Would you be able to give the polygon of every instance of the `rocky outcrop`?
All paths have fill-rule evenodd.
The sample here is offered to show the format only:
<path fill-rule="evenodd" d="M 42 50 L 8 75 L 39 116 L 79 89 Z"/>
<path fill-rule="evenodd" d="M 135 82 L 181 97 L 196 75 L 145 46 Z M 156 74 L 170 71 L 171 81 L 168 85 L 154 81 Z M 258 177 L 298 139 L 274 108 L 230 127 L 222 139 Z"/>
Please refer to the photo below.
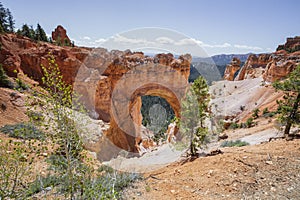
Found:
<path fill-rule="evenodd" d="M 67 29 L 65 29 L 60 25 L 58 25 L 56 29 L 52 32 L 52 40 L 58 44 L 65 46 L 69 46 L 71 43 L 71 41 L 67 35 L 66 30 Z"/>
<path fill-rule="evenodd" d="M 9 76 L 15 77 L 17 73 L 25 74 L 29 77 L 37 81 L 41 81 L 42 74 L 41 65 L 48 66 L 48 62 L 49 54 L 50 52 L 55 58 L 57 63 L 61 70 L 63 75 L 66 82 L 70 84 L 74 82 L 78 70 L 81 65 L 91 50 L 87 48 L 69 47 L 60 47 L 53 44 L 41 42 L 37 43 L 32 41 L 25 37 L 19 36 L 12 34 L 6 34 L 4 35 L 0 35 L 0 40 L 2 47 L 0 53 L 0 61 Z"/>
<path fill-rule="evenodd" d="M 106 122 L 110 122 L 110 128 L 105 134 L 108 139 L 103 144 L 95 146 L 103 148 L 107 144 L 111 143 L 119 148 L 127 151 L 136 152 L 138 146 L 141 142 L 140 130 L 142 119 L 140 111 L 141 107 L 141 96 L 146 95 L 160 96 L 166 99 L 175 111 L 176 116 L 180 116 L 180 99 L 184 96 L 187 85 L 190 69 L 191 55 L 180 55 L 177 60 L 172 54 L 159 54 L 153 57 L 145 56 L 142 52 L 120 51 L 108 51 L 102 48 L 64 47 L 57 46 L 53 44 L 40 42 L 36 43 L 26 38 L 12 34 L 0 35 L 0 41 L 2 45 L 0 53 L 0 61 L 9 75 L 16 76 L 15 70 L 19 73 L 24 74 L 41 83 L 42 72 L 41 65 L 48 66 L 49 52 L 53 55 L 62 73 L 64 79 L 67 83 L 72 84 L 75 91 L 82 95 L 81 99 L 90 111 L 92 116 L 97 119 L 101 119 Z M 53 35 L 61 37 L 64 32 L 58 27 Z M 101 151 L 96 149 L 91 149 L 94 151 Z"/>
<path fill-rule="evenodd" d="M 268 82 L 272 82 L 286 78 L 291 71 L 293 71 L 296 66 L 300 64 L 300 47 L 300 37 L 298 36 L 294 38 L 288 38 L 286 44 L 282 45 L 279 45 L 276 52 L 270 54 L 250 55 L 245 63 L 242 67 L 238 75 L 234 80 L 240 80 L 256 78 L 262 76 L 264 81 Z"/>
<path fill-rule="evenodd" d="M 293 38 L 287 38 L 286 43 L 282 45 L 279 45 L 276 50 L 277 51 L 284 50 L 290 53 L 295 52 L 300 50 L 300 36 L 297 36 Z"/>
<path fill-rule="evenodd" d="M 276 53 L 272 55 L 272 60 L 267 64 L 265 72 L 263 75 L 263 79 L 267 82 L 272 82 L 286 78 L 295 68 L 296 66 L 300 64 L 300 51 L 289 54 L 280 54 Z"/>
<path fill-rule="evenodd" d="M 234 80 L 234 76 L 235 74 L 240 68 L 241 60 L 235 57 L 234 57 L 231 62 L 231 63 L 227 65 L 224 73 L 224 79 L 227 80 L 232 81 Z"/>
<path fill-rule="evenodd" d="M 262 54 L 258 55 L 252 54 L 248 56 L 248 58 L 243 66 L 240 71 L 236 78 L 236 80 L 240 80 L 256 78 L 261 76 L 265 71 L 266 66 L 270 60 L 270 54 Z"/>

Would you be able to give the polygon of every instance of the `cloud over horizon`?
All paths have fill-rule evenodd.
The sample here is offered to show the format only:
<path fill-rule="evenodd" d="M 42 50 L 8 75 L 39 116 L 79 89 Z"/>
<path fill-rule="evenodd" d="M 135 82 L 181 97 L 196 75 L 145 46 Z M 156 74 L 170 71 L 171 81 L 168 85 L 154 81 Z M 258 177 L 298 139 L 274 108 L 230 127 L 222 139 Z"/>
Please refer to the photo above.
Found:
<path fill-rule="evenodd" d="M 201 48 L 210 56 L 218 54 L 244 53 L 256 53 L 269 52 L 273 50 L 270 48 L 264 48 L 256 46 L 252 46 L 244 44 L 230 44 L 229 42 L 225 42 L 221 44 L 210 44 L 194 38 L 182 38 L 177 40 L 173 38 L 166 36 L 161 36 L 151 39 L 144 37 L 129 37 L 121 34 L 118 34 L 106 39 L 103 38 L 93 39 L 88 36 L 81 37 L 79 40 L 74 40 L 78 46 L 97 47 L 102 47 L 110 49 L 111 48 L 122 50 L 129 49 L 133 50 L 138 49 L 153 49 L 157 48 L 158 52 L 163 51 L 168 51 L 181 54 L 186 53 L 190 53 L 196 56 L 203 56 L 195 50 L 198 48 Z"/>

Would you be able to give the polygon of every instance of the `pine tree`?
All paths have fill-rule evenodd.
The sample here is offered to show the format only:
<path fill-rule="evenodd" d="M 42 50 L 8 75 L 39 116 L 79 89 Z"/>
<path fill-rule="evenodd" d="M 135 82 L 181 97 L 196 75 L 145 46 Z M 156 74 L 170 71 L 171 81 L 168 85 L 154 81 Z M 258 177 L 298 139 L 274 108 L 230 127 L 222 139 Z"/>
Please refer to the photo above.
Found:
<path fill-rule="evenodd" d="M 202 147 L 205 141 L 205 139 L 208 134 L 208 130 L 205 125 L 205 121 L 209 114 L 209 106 L 210 96 L 208 92 L 208 86 L 205 79 L 200 76 L 195 80 L 190 89 L 187 93 L 185 98 L 182 102 L 181 109 L 180 130 L 183 135 L 189 137 L 190 140 L 188 141 L 190 154 L 193 156 L 197 155 L 197 149 Z"/>
<path fill-rule="evenodd" d="M 14 27 L 15 21 L 14 23 L 13 17 L 9 9 L 4 7 L 2 3 L 0 1 L 0 31 L 1 33 L 6 32 L 12 32 L 10 33 L 14 32 Z"/>
<path fill-rule="evenodd" d="M 193 91 L 197 98 L 198 104 L 199 115 L 200 125 L 203 129 L 204 126 L 204 120 L 208 117 L 209 111 L 209 104 L 210 100 L 209 89 L 206 80 L 201 76 L 200 76 L 193 82 L 192 87 Z"/>
<path fill-rule="evenodd" d="M 300 113 L 299 109 L 300 99 L 300 66 L 299 64 L 296 68 L 289 76 L 285 81 L 277 81 L 273 83 L 273 87 L 284 92 L 284 96 L 282 100 L 277 101 L 278 105 L 278 113 L 280 113 L 279 120 L 285 124 L 285 126 L 284 135 L 287 137 L 291 136 L 290 131 L 291 127 L 295 124 L 299 124 L 300 120 Z"/>
<path fill-rule="evenodd" d="M 7 11 L 3 6 L 1 2 L 0 3 L 0 32 L 6 32 L 8 31 L 7 24 Z"/>
<path fill-rule="evenodd" d="M 17 31 L 17 34 L 19 34 L 23 36 L 27 37 L 34 40 L 36 37 L 35 31 L 34 31 L 32 26 L 29 27 L 27 24 L 24 24 L 22 27 L 22 29 Z"/>
<path fill-rule="evenodd" d="M 7 19 L 8 27 L 8 31 L 12 33 L 14 32 L 14 28 L 15 22 L 11 13 L 9 9 L 7 9 Z"/>
<path fill-rule="evenodd" d="M 39 23 L 38 22 L 37 27 L 35 31 L 35 38 L 37 41 L 41 41 L 48 42 L 48 40 L 47 36 L 45 32 Z"/>

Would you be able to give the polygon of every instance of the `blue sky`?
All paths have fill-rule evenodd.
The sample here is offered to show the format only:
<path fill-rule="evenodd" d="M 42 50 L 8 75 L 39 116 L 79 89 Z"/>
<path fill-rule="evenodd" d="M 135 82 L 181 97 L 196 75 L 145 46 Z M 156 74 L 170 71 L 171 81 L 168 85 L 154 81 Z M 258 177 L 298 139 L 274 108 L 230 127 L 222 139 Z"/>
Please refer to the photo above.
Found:
<path fill-rule="evenodd" d="M 111 36 L 137 28 L 148 27 L 153 27 L 164 28 L 180 32 L 202 46 L 209 55 L 224 53 L 270 52 L 275 50 L 277 45 L 285 42 L 286 37 L 290 37 L 300 35 L 300 1 L 296 0 L 212 0 L 146 0 L 114 0 L 108 1 L 87 0 L 83 1 L 55 0 L 48 1 L 28 0 L 1 0 L 2 4 L 10 9 L 16 22 L 16 28 L 20 28 L 25 23 L 36 26 L 39 22 L 48 34 L 59 24 L 63 25 L 67 30 L 68 35 L 77 45 L 90 46 L 99 46 Z"/>

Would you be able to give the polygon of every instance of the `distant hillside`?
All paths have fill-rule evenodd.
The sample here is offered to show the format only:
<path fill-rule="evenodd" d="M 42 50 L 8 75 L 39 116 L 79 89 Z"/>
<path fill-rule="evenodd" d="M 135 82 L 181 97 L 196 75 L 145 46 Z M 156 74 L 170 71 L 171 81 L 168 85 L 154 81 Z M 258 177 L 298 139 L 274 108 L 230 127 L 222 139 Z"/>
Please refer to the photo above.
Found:
<path fill-rule="evenodd" d="M 233 58 L 236 57 L 240 59 L 241 61 L 241 65 L 243 65 L 251 53 L 247 53 L 249 54 L 227 54 L 229 55 L 223 54 L 219 55 L 215 55 L 211 57 L 201 58 L 203 57 L 193 57 L 192 63 L 191 65 L 189 81 L 192 82 L 200 75 L 204 76 L 207 80 L 209 84 L 213 81 L 221 80 L 223 76 L 225 71 L 226 65 L 230 63 Z M 218 72 L 216 72 L 216 69 L 218 69 Z"/>

